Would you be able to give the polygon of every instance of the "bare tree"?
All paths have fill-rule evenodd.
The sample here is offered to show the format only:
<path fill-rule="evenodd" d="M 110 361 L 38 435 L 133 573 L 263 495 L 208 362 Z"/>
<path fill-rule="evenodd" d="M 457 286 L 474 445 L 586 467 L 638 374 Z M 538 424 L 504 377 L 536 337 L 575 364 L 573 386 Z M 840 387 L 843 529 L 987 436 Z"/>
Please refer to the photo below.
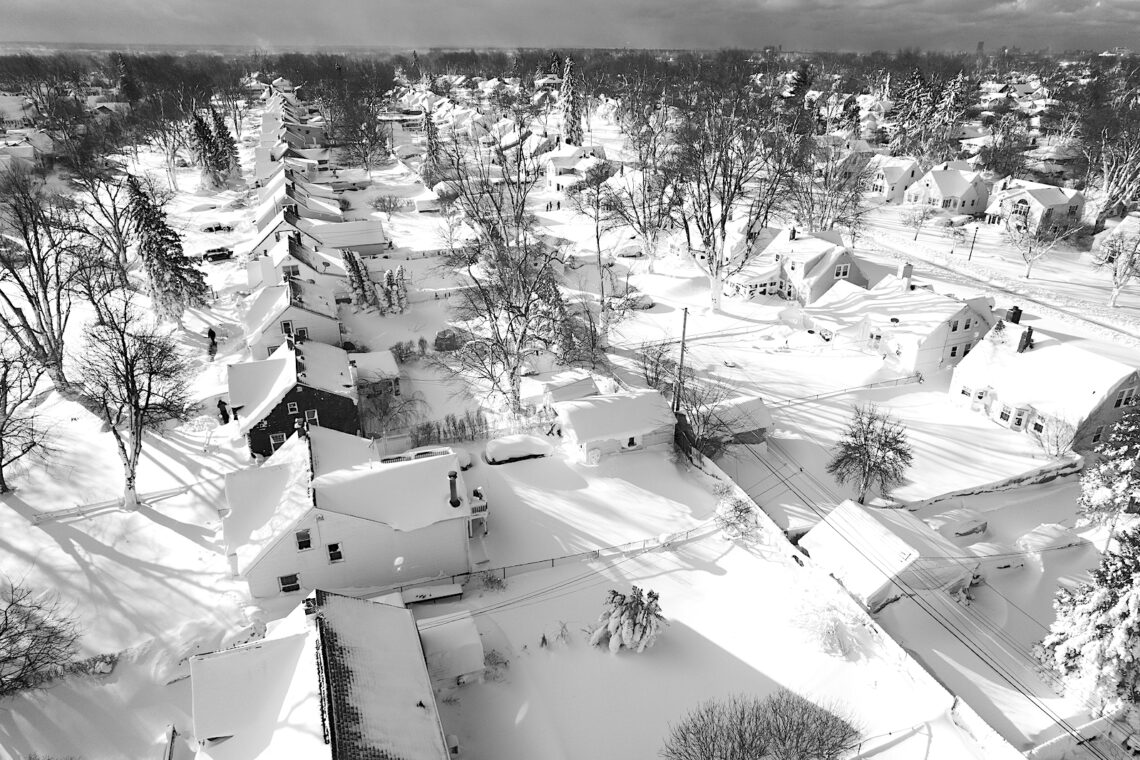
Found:
<path fill-rule="evenodd" d="M 399 211 L 405 204 L 405 200 L 399 196 L 389 194 L 385 194 L 373 198 L 370 204 L 374 210 L 385 213 L 390 222 L 392 213 Z"/>
<path fill-rule="evenodd" d="M 1111 235 L 1093 252 L 1093 267 L 1097 269 L 1106 269 L 1111 273 L 1112 285 L 1108 305 L 1116 308 L 1119 295 L 1140 272 L 1140 234 L 1132 233 L 1131 234 Z"/>
<path fill-rule="evenodd" d="M 5 287 L 0 288 L 0 329 L 15 340 L 24 354 L 46 370 L 58 390 L 66 392 L 69 385 L 64 372 L 64 336 L 71 313 L 72 285 L 84 248 L 74 231 L 78 227 L 71 202 L 47 191 L 39 180 L 27 171 L 12 170 L 0 176 L 0 281 Z"/>
<path fill-rule="evenodd" d="M 1062 419 L 1054 417 L 1046 417 L 1041 424 L 1042 429 L 1033 433 L 1035 439 L 1039 446 L 1046 455 L 1053 458 L 1059 458 L 1071 453 L 1076 431 L 1073 425 Z"/>
<path fill-rule="evenodd" d="M 821 706 L 783 687 L 763 699 L 738 695 L 703 703 L 672 727 L 660 755 L 667 760 L 752 760 L 769 757 L 785 760 L 837 760 L 850 752 L 859 736 L 859 731 L 837 707 Z"/>
<path fill-rule="evenodd" d="M 845 155 L 829 146 L 820 146 L 813 153 L 815 159 L 801 162 L 791 174 L 783 204 L 789 213 L 810 231 L 828 231 L 840 226 L 857 235 L 869 208 L 862 202 L 870 183 L 869 164 L 865 161 Z"/>
<path fill-rule="evenodd" d="M 858 492 L 857 502 L 863 503 L 867 493 L 876 482 L 880 484 L 881 492 L 886 493 L 895 485 L 902 482 L 906 471 L 913 461 L 913 454 L 903 425 L 871 404 L 855 407 L 853 416 L 843 436 L 836 445 L 833 456 L 826 469 L 841 482 L 853 482 Z"/>
<path fill-rule="evenodd" d="M 5 697 L 25 689 L 35 688 L 51 678 L 73 661 L 80 632 L 77 624 L 64 607 L 57 594 L 38 592 L 21 583 L 6 579 L 0 587 L 0 697 Z"/>
<path fill-rule="evenodd" d="M 124 509 L 137 508 L 136 474 L 142 451 L 145 433 L 159 430 L 166 422 L 190 420 L 197 407 L 189 395 L 194 370 L 169 332 L 161 331 L 134 306 L 130 297 L 126 296 L 106 310 L 102 321 L 89 325 L 83 350 L 75 359 L 83 394 L 99 412 L 115 440 L 124 469 Z"/>
<path fill-rule="evenodd" d="M 678 407 L 684 415 L 693 434 L 696 447 L 706 458 L 715 459 L 720 456 L 731 441 L 739 422 L 738 415 L 729 409 L 727 403 L 736 393 L 732 387 L 720 381 L 699 378 L 687 367 L 679 387 L 673 392 L 679 394 Z"/>
<path fill-rule="evenodd" d="M 497 144 L 489 149 L 482 146 L 473 138 L 456 135 L 440 144 L 441 163 L 449 184 L 456 195 L 455 203 L 482 239 L 494 245 L 504 244 L 516 248 L 522 246 L 528 236 L 533 238 L 534 216 L 527 209 L 527 198 L 539 180 L 539 168 L 533 156 L 525 151 L 522 142 L 506 150 Z"/>
<path fill-rule="evenodd" d="M 589 218 L 593 224 L 596 258 L 599 280 L 599 299 L 602 306 L 602 329 L 605 333 L 607 320 L 606 315 L 605 273 L 602 255 L 601 236 L 609 227 L 609 219 L 606 209 L 606 182 L 614 172 L 609 162 L 601 161 L 590 167 L 581 180 L 570 188 L 568 195 L 571 207 L 578 213 Z"/>
<path fill-rule="evenodd" d="M 0 335 L 0 382 L 0 494 L 8 492 L 10 488 L 5 477 L 5 468 L 26 457 L 32 457 L 46 453 L 46 428 L 36 413 L 33 404 L 43 369 L 20 353 L 19 348 L 10 337 Z"/>
<path fill-rule="evenodd" d="M 937 211 L 932 206 L 924 205 L 916 205 L 905 210 L 900 216 L 900 220 L 904 225 L 915 229 L 915 233 L 914 240 L 917 240 L 918 235 L 925 222 L 937 215 Z"/>
<path fill-rule="evenodd" d="M 623 172 L 621 176 L 610 180 L 602 189 L 602 210 L 610 227 L 628 226 L 640 242 L 642 250 L 649 259 L 651 272 L 658 252 L 659 242 L 662 232 L 674 226 L 674 216 L 680 204 L 680 196 L 676 191 L 673 174 L 669 169 L 663 169 L 656 172 L 645 170 Z"/>
<path fill-rule="evenodd" d="M 672 356 L 672 342 L 643 342 L 636 353 L 638 364 L 643 377 L 649 386 L 670 396 L 673 383 L 676 379 L 677 367 L 677 362 Z"/>
<path fill-rule="evenodd" d="M 1033 265 L 1039 260 L 1051 254 L 1061 242 L 1073 238 L 1083 229 L 1082 227 L 1060 228 L 1040 222 L 1032 227 L 1024 222 L 1020 216 L 1012 214 L 1007 217 L 1003 234 L 1004 239 L 1021 257 L 1026 265 L 1024 277 L 1030 278 Z"/>
<path fill-rule="evenodd" d="M 390 387 L 378 393 L 361 393 L 361 415 L 364 426 L 364 434 L 370 436 L 383 436 L 393 431 L 409 428 L 423 420 L 430 407 L 421 392 L 404 392 L 396 396 Z"/>

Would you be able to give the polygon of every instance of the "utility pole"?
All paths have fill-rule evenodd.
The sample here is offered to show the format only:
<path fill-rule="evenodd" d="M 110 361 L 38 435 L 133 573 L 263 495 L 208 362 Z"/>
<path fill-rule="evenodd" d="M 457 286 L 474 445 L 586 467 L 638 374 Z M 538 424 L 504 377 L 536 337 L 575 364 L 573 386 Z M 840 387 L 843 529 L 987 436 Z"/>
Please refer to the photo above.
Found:
<path fill-rule="evenodd" d="M 972 254 L 974 247 L 979 228 L 975 225 L 974 233 L 971 242 L 967 260 L 970 261 L 972 258 Z"/>
<path fill-rule="evenodd" d="M 673 407 L 674 412 L 680 411 L 680 400 L 683 383 L 683 373 L 686 343 L 687 321 L 688 307 L 683 308 L 683 323 L 682 330 L 680 354 L 678 366 L 677 379 L 674 390 Z"/>

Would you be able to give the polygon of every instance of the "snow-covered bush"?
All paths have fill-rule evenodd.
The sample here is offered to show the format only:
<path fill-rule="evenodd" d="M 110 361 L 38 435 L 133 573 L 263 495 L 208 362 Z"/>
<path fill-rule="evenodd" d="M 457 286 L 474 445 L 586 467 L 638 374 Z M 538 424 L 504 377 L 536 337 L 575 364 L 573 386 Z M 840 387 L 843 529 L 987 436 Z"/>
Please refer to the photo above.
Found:
<path fill-rule="evenodd" d="M 595 646 L 607 645 L 614 654 L 624 647 L 639 653 L 653 645 L 665 622 L 658 601 L 658 594 L 652 590 L 644 595 L 639 587 L 634 586 L 628 595 L 614 590 L 609 590 L 604 609 L 596 626 L 590 633 L 590 645 Z"/>
<path fill-rule="evenodd" d="M 748 499 L 733 495 L 729 493 L 722 497 L 717 506 L 715 517 L 715 522 L 718 528 L 731 540 L 750 540 L 756 537 L 758 526 L 757 518 L 752 504 Z"/>
<path fill-rule="evenodd" d="M 824 652 L 832 656 L 846 658 L 854 658 L 860 653 L 860 644 L 857 631 L 865 627 L 861 617 L 853 611 L 843 609 L 833 604 L 827 604 L 822 606 L 809 609 L 799 616 L 796 622 Z"/>

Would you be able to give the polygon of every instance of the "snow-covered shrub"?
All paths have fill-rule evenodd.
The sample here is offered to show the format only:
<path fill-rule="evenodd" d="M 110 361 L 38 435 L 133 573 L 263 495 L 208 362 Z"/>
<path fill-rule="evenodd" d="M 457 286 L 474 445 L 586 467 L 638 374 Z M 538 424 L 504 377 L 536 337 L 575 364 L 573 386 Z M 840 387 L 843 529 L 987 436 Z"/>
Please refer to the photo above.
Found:
<path fill-rule="evenodd" d="M 495 572 L 489 571 L 485 571 L 475 576 L 478 584 L 482 589 L 492 591 L 504 591 L 507 587 L 507 583 L 504 577 Z"/>
<path fill-rule="evenodd" d="M 650 591 L 644 595 L 639 587 L 634 586 L 628 595 L 614 590 L 609 590 L 603 611 L 599 618 L 596 626 L 590 633 L 590 645 L 595 646 L 607 645 L 614 654 L 624 647 L 639 653 L 653 645 L 662 628 L 666 623 L 660 610 L 658 593 Z"/>
<path fill-rule="evenodd" d="M 505 672 L 509 667 L 511 661 L 495 649 L 490 649 L 485 654 L 484 660 L 486 677 L 492 681 L 501 681 L 505 676 Z"/>
<path fill-rule="evenodd" d="M 1034 439 L 1045 454 L 1052 458 L 1061 458 L 1071 452 L 1076 431 L 1073 425 L 1063 420 L 1052 417 L 1043 419 L 1042 431 L 1033 433 Z"/>
<path fill-rule="evenodd" d="M 846 658 L 854 658 L 859 654 L 860 646 L 857 631 L 863 628 L 864 624 L 860 617 L 852 611 L 843 609 L 833 604 L 829 604 L 807 610 L 797 620 L 797 625 L 807 633 L 820 649 L 832 656 Z"/>

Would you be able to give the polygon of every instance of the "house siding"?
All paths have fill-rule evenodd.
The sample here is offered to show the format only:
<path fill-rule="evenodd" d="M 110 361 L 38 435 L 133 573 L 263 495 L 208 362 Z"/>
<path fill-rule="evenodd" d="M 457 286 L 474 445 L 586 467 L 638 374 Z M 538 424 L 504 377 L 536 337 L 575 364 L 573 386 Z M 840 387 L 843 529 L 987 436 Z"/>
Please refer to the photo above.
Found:
<path fill-rule="evenodd" d="M 287 532 L 244 574 L 252 596 L 259 598 L 280 596 L 278 577 L 298 573 L 303 589 L 340 589 L 409 584 L 468 572 L 467 533 L 467 517 L 446 520 L 414 531 L 397 531 L 383 523 L 316 509 Z M 312 549 L 297 550 L 295 531 L 309 529 Z M 330 543 L 339 543 L 344 560 L 330 563 L 327 547 Z M 300 598 L 303 592 L 292 592 Z"/>
<path fill-rule="evenodd" d="M 341 343 L 340 325 L 339 320 L 293 306 L 288 306 L 265 331 L 257 342 L 250 345 L 253 359 L 267 359 L 277 347 L 284 343 L 286 337 L 279 326 L 282 321 L 292 321 L 294 333 L 300 328 L 308 328 L 308 340 L 339 347 Z"/>
<path fill-rule="evenodd" d="M 268 456 L 273 452 L 270 436 L 274 434 L 283 434 L 287 437 L 295 431 L 297 417 L 303 419 L 306 409 L 317 409 L 320 426 L 350 434 L 358 434 L 360 427 L 359 415 L 357 405 L 351 398 L 326 391 L 297 384 L 266 417 L 246 435 L 250 450 L 253 455 Z M 297 402 L 298 414 L 292 414 L 288 412 L 288 402 Z"/>

